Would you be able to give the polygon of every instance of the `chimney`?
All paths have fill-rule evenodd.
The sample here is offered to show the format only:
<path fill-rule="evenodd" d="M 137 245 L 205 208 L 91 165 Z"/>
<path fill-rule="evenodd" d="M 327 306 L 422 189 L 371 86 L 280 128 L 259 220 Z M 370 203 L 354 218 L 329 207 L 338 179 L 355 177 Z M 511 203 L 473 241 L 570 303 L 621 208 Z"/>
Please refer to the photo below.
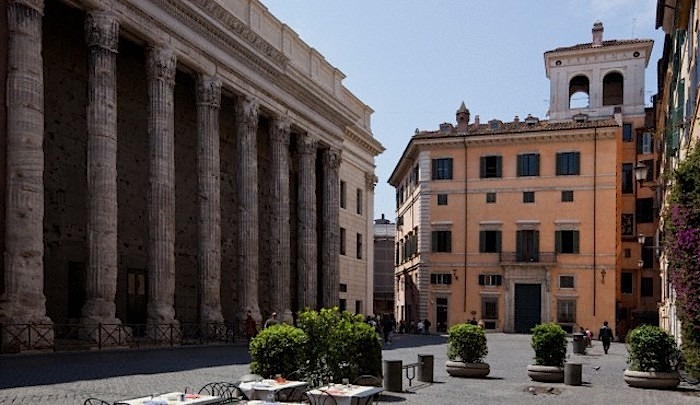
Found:
<path fill-rule="evenodd" d="M 517 114 L 514 118 L 513 123 L 517 124 L 520 123 L 520 120 L 518 115 Z"/>
<path fill-rule="evenodd" d="M 603 27 L 603 23 L 599 21 L 596 21 L 593 26 L 592 33 L 592 45 L 593 47 L 597 47 L 602 46 L 603 38 L 603 33 L 604 29 Z"/>
<path fill-rule="evenodd" d="M 476 114 L 474 123 L 476 126 L 480 125 L 480 119 L 479 115 L 477 115 Z"/>

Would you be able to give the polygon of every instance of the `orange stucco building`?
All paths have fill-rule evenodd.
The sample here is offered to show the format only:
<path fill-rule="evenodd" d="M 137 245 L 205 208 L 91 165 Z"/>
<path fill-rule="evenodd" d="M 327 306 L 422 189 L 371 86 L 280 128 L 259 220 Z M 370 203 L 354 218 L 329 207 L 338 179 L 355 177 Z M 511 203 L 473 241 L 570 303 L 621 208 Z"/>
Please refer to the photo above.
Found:
<path fill-rule="evenodd" d="M 545 66 L 551 85 L 549 121 L 530 116 L 505 122 L 496 119 L 483 123 L 462 104 L 456 114 L 456 124 L 442 123 L 437 130 L 415 132 L 388 182 L 396 187 L 397 217 L 395 268 L 396 317 L 407 322 L 428 318 L 438 331 L 446 331 L 449 326 L 475 318 L 483 322 L 486 329 L 527 333 L 538 322 L 556 321 L 569 331 L 582 326 L 596 328 L 606 320 L 616 327 L 621 314 L 638 310 L 643 301 L 622 291 L 622 281 L 628 283 L 631 273 L 634 292 L 639 293 L 644 267 L 638 265 L 643 250 L 637 241 L 638 232 L 653 235 L 655 223 L 639 223 L 640 212 L 651 217 L 652 212 L 640 211 L 638 187 L 632 176 L 641 152 L 648 152 L 653 166 L 652 152 L 636 145 L 645 142 L 644 72 L 651 52 L 652 40 L 602 41 L 602 23 L 594 24 L 592 42 L 545 52 Z"/>

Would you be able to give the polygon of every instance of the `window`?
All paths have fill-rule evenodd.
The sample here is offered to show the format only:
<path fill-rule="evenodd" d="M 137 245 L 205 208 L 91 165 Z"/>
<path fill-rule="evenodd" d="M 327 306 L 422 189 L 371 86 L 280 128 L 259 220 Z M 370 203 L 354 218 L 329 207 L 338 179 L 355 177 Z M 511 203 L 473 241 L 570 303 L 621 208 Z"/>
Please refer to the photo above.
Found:
<path fill-rule="evenodd" d="M 527 192 L 523 192 L 523 203 L 534 203 L 535 201 L 535 193 L 531 191 L 525 191 Z"/>
<path fill-rule="evenodd" d="M 517 176 L 539 176 L 539 154 L 533 153 L 529 153 L 527 154 L 522 154 L 517 156 Z"/>
<path fill-rule="evenodd" d="M 432 159 L 432 180 L 439 180 L 452 179 L 452 158 L 442 158 L 438 159 Z"/>
<path fill-rule="evenodd" d="M 339 286 L 339 292 L 347 292 L 347 284 L 342 284 L 342 282 Z"/>
<path fill-rule="evenodd" d="M 642 277 L 641 280 L 640 291 L 640 295 L 643 297 L 653 297 L 653 278 L 651 277 Z"/>
<path fill-rule="evenodd" d="M 419 176 L 419 167 L 417 164 L 413 169 L 411 177 L 412 184 L 415 186 L 418 184 Z"/>
<path fill-rule="evenodd" d="M 480 158 L 480 178 L 498 178 L 502 177 L 502 156 L 484 156 Z"/>
<path fill-rule="evenodd" d="M 340 243 L 340 247 L 339 247 L 341 256 L 346 254 L 346 229 L 341 227 L 340 230 L 340 237 L 339 235 Z"/>
<path fill-rule="evenodd" d="M 435 274 L 431 274 L 431 284 L 442 285 L 450 285 L 452 282 L 452 275 L 448 273 L 433 273 Z"/>
<path fill-rule="evenodd" d="M 362 234 L 358 233 L 357 232 L 356 239 L 356 258 L 358 259 L 362 259 L 363 255 L 362 254 Z"/>
<path fill-rule="evenodd" d="M 573 202 L 574 200 L 574 191 L 572 190 L 565 190 L 561 191 L 561 201 L 564 202 Z"/>
<path fill-rule="evenodd" d="M 624 257 L 626 258 L 630 258 L 631 256 L 631 249 L 629 248 L 625 248 L 624 251 Z"/>
<path fill-rule="evenodd" d="M 496 203 L 496 193 L 494 192 L 490 192 L 486 193 L 486 203 Z"/>
<path fill-rule="evenodd" d="M 361 189 L 357 189 L 356 194 L 356 204 L 357 204 L 356 208 L 356 212 L 359 216 L 363 214 L 363 192 Z"/>
<path fill-rule="evenodd" d="M 357 300 L 355 303 L 355 314 L 362 314 L 363 312 L 362 305 L 363 301 L 361 300 Z"/>
<path fill-rule="evenodd" d="M 557 323 L 565 323 L 571 324 L 576 322 L 576 301 L 572 300 L 559 300 L 557 303 Z"/>
<path fill-rule="evenodd" d="M 634 233 L 634 214 L 621 214 L 621 234 L 625 236 L 632 236 Z"/>
<path fill-rule="evenodd" d="M 482 298 L 482 319 L 490 319 L 494 320 L 498 319 L 498 303 L 497 298 Z"/>
<path fill-rule="evenodd" d="M 603 106 L 616 105 L 620 105 L 624 104 L 624 80 L 622 74 L 616 72 L 612 72 L 605 75 L 603 79 Z"/>
<path fill-rule="evenodd" d="M 625 142 L 632 142 L 633 138 L 632 133 L 632 125 L 630 124 L 623 124 L 622 141 Z"/>
<path fill-rule="evenodd" d="M 497 230 L 482 230 L 479 235 L 480 245 L 480 253 L 499 253 L 501 250 L 501 231 Z"/>
<path fill-rule="evenodd" d="M 437 197 L 437 205 L 447 205 L 448 203 L 448 195 L 446 194 L 438 194 Z"/>
<path fill-rule="evenodd" d="M 559 278 L 559 287 L 562 288 L 573 288 L 575 287 L 574 280 L 574 276 L 570 275 L 561 275 Z"/>
<path fill-rule="evenodd" d="M 621 293 L 626 294 L 631 294 L 633 291 L 633 277 L 632 272 L 622 272 L 621 275 L 621 283 L 620 285 L 621 289 Z"/>
<path fill-rule="evenodd" d="M 633 164 L 629 163 L 622 164 L 621 185 L 621 190 L 623 194 L 628 194 L 634 192 L 634 183 L 633 168 Z"/>
<path fill-rule="evenodd" d="M 340 184 L 340 207 L 344 209 L 346 208 L 347 190 L 346 192 L 347 187 L 345 181 L 341 181 Z M 399 198 L 397 193 L 397 195 L 397 207 L 398 205 L 398 200 Z"/>
<path fill-rule="evenodd" d="M 637 223 L 648 223 L 653 222 L 654 211 L 653 208 L 653 198 L 644 198 L 636 200 L 636 211 Z"/>
<path fill-rule="evenodd" d="M 431 233 L 432 241 L 432 252 L 451 252 L 451 231 L 434 231 Z"/>
<path fill-rule="evenodd" d="M 559 230 L 555 232 L 555 237 L 556 253 L 565 253 L 574 254 L 579 253 L 579 230 Z"/>
<path fill-rule="evenodd" d="M 498 274 L 479 274 L 478 279 L 479 285 L 484 286 L 498 286 L 502 284 L 502 276 Z"/>
<path fill-rule="evenodd" d="M 516 260 L 519 262 L 539 262 L 539 231 L 535 230 L 518 230 L 516 233 Z"/>
<path fill-rule="evenodd" d="M 340 311 L 344 311 L 346 308 L 347 303 L 346 299 L 339 299 L 339 307 Z"/>
<path fill-rule="evenodd" d="M 642 154 L 650 154 L 654 151 L 652 134 L 649 132 L 638 133 L 637 140 L 637 153 Z"/>
<path fill-rule="evenodd" d="M 556 158 L 556 175 L 580 175 L 580 152 L 563 152 L 561 153 L 557 153 Z"/>

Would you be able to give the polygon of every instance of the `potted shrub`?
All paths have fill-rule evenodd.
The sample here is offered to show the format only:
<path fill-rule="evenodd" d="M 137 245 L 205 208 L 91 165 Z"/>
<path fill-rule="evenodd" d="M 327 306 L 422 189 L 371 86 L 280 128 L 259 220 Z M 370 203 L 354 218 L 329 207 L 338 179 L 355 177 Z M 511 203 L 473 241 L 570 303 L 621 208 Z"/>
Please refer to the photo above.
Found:
<path fill-rule="evenodd" d="M 532 330 L 531 345 L 535 352 L 535 363 L 527 366 L 528 376 L 533 380 L 543 382 L 564 382 L 564 369 L 563 367 L 566 356 L 566 350 L 567 344 L 565 331 L 556 323 L 551 322 L 537 325 Z"/>
<path fill-rule="evenodd" d="M 304 350 L 308 341 L 308 337 L 301 329 L 285 324 L 280 324 L 263 329 L 256 337 L 252 339 L 249 348 L 249 353 L 251 357 L 250 369 L 252 373 L 257 374 L 266 378 L 270 376 L 278 374 L 287 375 L 297 370 L 304 361 L 305 355 Z"/>
<path fill-rule="evenodd" d="M 451 327 L 448 332 L 448 346 L 447 355 L 449 360 L 446 363 L 446 370 L 450 376 L 465 377 L 482 378 L 488 375 L 490 371 L 490 365 L 484 362 L 484 358 L 488 353 L 487 341 L 484 331 L 479 326 L 463 323 Z"/>
<path fill-rule="evenodd" d="M 680 381 L 680 377 L 676 368 L 679 358 L 679 352 L 674 337 L 658 327 L 650 325 L 642 325 L 629 332 L 626 338 L 628 357 L 627 361 L 628 366 L 624 373 L 624 379 L 627 384 L 633 387 L 664 389 L 671 389 L 677 387 Z"/>

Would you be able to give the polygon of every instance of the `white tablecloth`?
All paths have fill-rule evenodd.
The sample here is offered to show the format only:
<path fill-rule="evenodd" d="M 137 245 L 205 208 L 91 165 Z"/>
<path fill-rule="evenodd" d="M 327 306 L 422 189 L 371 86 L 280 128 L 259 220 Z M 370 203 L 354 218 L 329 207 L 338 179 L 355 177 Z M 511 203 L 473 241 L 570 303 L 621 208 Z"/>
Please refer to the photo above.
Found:
<path fill-rule="evenodd" d="M 306 392 L 308 396 L 319 396 L 323 395 L 323 391 L 325 391 L 336 399 L 337 405 L 351 405 L 353 402 L 353 398 L 364 398 L 383 392 L 383 387 L 352 385 L 347 386 L 341 385 L 334 385 L 332 386 L 326 386 Z"/>
<path fill-rule="evenodd" d="M 297 387 L 304 390 L 308 384 L 306 381 L 288 381 L 281 383 L 279 383 L 273 380 L 264 380 L 260 382 L 248 382 L 240 383 L 239 387 L 246 395 L 250 400 L 265 400 L 270 393 L 274 394 L 276 392 L 282 389 L 290 387 Z"/>
<path fill-rule="evenodd" d="M 158 394 L 157 396 L 153 397 L 149 395 L 144 397 L 118 401 L 119 404 L 138 405 L 142 405 L 151 403 L 173 405 L 191 405 L 195 404 L 199 405 L 210 404 L 216 404 L 222 399 L 219 397 L 201 394 L 188 394 L 185 399 L 185 401 L 180 401 L 181 392 L 170 392 L 172 393 Z"/>

